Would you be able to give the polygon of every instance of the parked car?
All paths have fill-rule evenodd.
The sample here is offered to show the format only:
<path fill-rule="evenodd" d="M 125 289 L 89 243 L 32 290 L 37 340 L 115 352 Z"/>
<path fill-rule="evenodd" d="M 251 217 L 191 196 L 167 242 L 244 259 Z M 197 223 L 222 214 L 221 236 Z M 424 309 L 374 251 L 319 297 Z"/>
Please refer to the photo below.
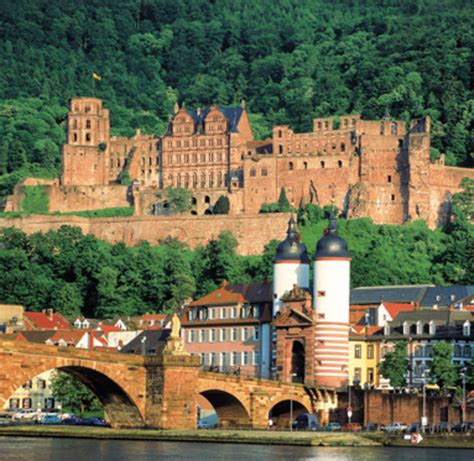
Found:
<path fill-rule="evenodd" d="M 339 431 L 341 430 L 341 426 L 339 423 L 335 422 L 330 422 L 330 423 L 325 426 L 324 426 L 323 430 L 326 431 Z"/>
<path fill-rule="evenodd" d="M 93 418 L 88 418 L 80 419 L 79 425 L 83 425 L 101 427 L 110 427 L 110 424 L 107 423 L 103 420 L 99 418 Z"/>
<path fill-rule="evenodd" d="M 53 413 L 49 414 L 45 414 L 44 416 L 40 417 L 39 422 L 41 424 L 60 424 L 62 423 L 62 419 L 56 414 Z"/>
<path fill-rule="evenodd" d="M 466 432 L 473 431 L 474 429 L 474 421 L 468 421 L 466 422 L 460 423 L 453 426 L 452 429 L 453 432 Z"/>
<path fill-rule="evenodd" d="M 362 426 L 360 424 L 356 423 L 349 423 L 343 426 L 342 425 L 342 430 L 345 431 L 360 431 L 362 430 Z"/>
<path fill-rule="evenodd" d="M 382 426 L 380 424 L 372 423 L 369 422 L 365 428 L 363 428 L 367 431 L 377 431 L 382 429 Z"/>
<path fill-rule="evenodd" d="M 407 424 L 398 422 L 393 422 L 389 425 L 384 427 L 385 428 L 381 429 L 387 433 L 401 433 L 407 428 Z"/>
<path fill-rule="evenodd" d="M 71 415 L 67 417 L 62 419 L 62 424 L 67 425 L 79 425 L 82 420 L 78 417 L 74 415 Z"/>
<path fill-rule="evenodd" d="M 36 421 L 38 418 L 38 413 L 36 410 L 30 409 L 26 409 L 24 410 L 20 410 L 17 412 L 13 414 L 12 418 L 13 420 L 17 420 Z"/>
<path fill-rule="evenodd" d="M 320 428 L 317 416 L 308 413 L 304 413 L 297 416 L 295 420 L 292 424 L 292 428 L 295 430 L 316 430 Z"/>

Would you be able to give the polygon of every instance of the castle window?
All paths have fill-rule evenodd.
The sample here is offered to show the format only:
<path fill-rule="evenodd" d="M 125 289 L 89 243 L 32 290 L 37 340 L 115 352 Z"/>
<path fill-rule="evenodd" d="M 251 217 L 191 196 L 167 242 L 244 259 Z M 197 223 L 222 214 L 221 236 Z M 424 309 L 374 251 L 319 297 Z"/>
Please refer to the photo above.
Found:
<path fill-rule="evenodd" d="M 173 157 L 174 156 L 170 155 L 168 157 L 168 163 L 171 164 L 173 163 Z"/>
<path fill-rule="evenodd" d="M 198 182 L 198 177 L 197 173 L 193 173 L 193 188 L 197 188 Z"/>
<path fill-rule="evenodd" d="M 192 145 L 193 147 L 197 147 L 197 139 L 193 139 L 192 141 Z"/>
<path fill-rule="evenodd" d="M 218 162 L 222 162 L 222 152 L 219 152 L 217 155 L 217 160 Z"/>
<path fill-rule="evenodd" d="M 218 172 L 217 179 L 217 186 L 220 187 L 222 186 L 222 172 Z"/>
<path fill-rule="evenodd" d="M 186 173 L 184 179 L 185 177 L 184 182 L 184 186 L 185 188 L 189 188 L 189 175 L 190 174 Z"/>
<path fill-rule="evenodd" d="M 321 129 L 322 127 L 322 122 L 318 122 L 317 127 L 318 125 L 318 129 Z"/>
<path fill-rule="evenodd" d="M 217 146 L 222 146 L 222 139 L 218 138 L 220 139 L 217 139 Z"/>
<path fill-rule="evenodd" d="M 211 138 L 209 141 L 209 146 L 214 146 L 214 140 Z"/>
<path fill-rule="evenodd" d="M 114 160 L 112 159 L 110 159 L 110 167 L 113 168 L 114 166 Z"/>
<path fill-rule="evenodd" d="M 149 157 L 149 166 L 153 165 L 152 164 L 152 159 L 153 158 Z"/>
<path fill-rule="evenodd" d="M 218 131 L 222 131 L 222 124 L 219 124 L 217 125 Z"/>
<path fill-rule="evenodd" d="M 117 161 L 117 167 L 120 167 L 121 165 L 120 158 L 118 158 Z"/>
<path fill-rule="evenodd" d="M 86 106 L 85 109 L 85 111 L 86 113 L 90 112 L 91 109 L 90 106 Z"/>
<path fill-rule="evenodd" d="M 391 194 L 391 201 L 395 201 L 395 195 L 393 194 Z"/>
<path fill-rule="evenodd" d="M 348 119 L 344 119 L 344 127 L 347 128 L 348 126 Z"/>
<path fill-rule="evenodd" d="M 209 154 L 209 160 L 210 162 L 214 162 L 214 153 L 212 152 L 210 153 Z"/>
<path fill-rule="evenodd" d="M 343 167 L 343 163 L 340 159 L 338 162 L 338 167 L 341 168 Z"/>
<path fill-rule="evenodd" d="M 329 127 L 329 123 L 327 120 L 325 123 L 325 128 L 328 129 Z"/>
<path fill-rule="evenodd" d="M 204 153 L 202 154 L 201 154 L 200 158 L 202 163 L 205 163 L 206 161 L 206 154 Z"/>
<path fill-rule="evenodd" d="M 173 175 L 171 174 L 169 175 L 168 176 L 168 181 L 170 185 L 173 185 Z"/>
<path fill-rule="evenodd" d="M 352 122 L 352 126 L 355 127 L 356 125 L 356 121 L 353 117 Z"/>
<path fill-rule="evenodd" d="M 344 152 L 345 152 L 345 143 L 341 143 L 341 151 Z M 346 121 L 347 123 L 347 120 Z"/>
<path fill-rule="evenodd" d="M 279 154 L 282 154 L 283 152 L 283 147 L 280 143 L 279 148 Z"/>
<path fill-rule="evenodd" d="M 152 174 L 152 170 L 150 168 L 148 171 L 149 176 L 150 175 Z"/>
<path fill-rule="evenodd" d="M 201 139 L 200 144 L 201 146 L 205 146 L 205 139 Z"/>
<path fill-rule="evenodd" d="M 250 177 L 254 177 L 256 176 L 256 172 L 255 168 L 251 168 L 250 171 Z"/>
<path fill-rule="evenodd" d="M 321 168 L 323 168 L 324 170 L 325 166 L 325 162 L 323 161 L 320 162 Z"/>
<path fill-rule="evenodd" d="M 190 141 L 186 140 L 184 142 L 184 147 L 189 147 L 189 142 Z"/>
<path fill-rule="evenodd" d="M 74 120 L 73 123 L 73 129 L 77 129 L 78 127 L 77 120 Z"/>
<path fill-rule="evenodd" d="M 282 130 L 279 130 L 278 133 L 278 137 L 281 138 L 282 136 Z"/>
<path fill-rule="evenodd" d="M 361 358 L 362 356 L 361 345 L 355 345 L 354 348 L 354 357 L 357 358 Z"/>
<path fill-rule="evenodd" d="M 392 178 L 391 175 L 388 175 L 387 180 L 388 183 L 391 183 L 392 182 Z"/>
<path fill-rule="evenodd" d="M 201 187 L 204 188 L 206 187 L 206 175 L 204 171 L 201 175 Z"/>
<path fill-rule="evenodd" d="M 268 176 L 268 172 L 267 168 L 262 168 L 261 171 L 261 176 Z"/>
<path fill-rule="evenodd" d="M 380 124 L 380 135 L 383 135 L 384 133 L 384 124 L 382 121 Z"/>
<path fill-rule="evenodd" d="M 173 143 L 171 142 L 173 141 L 169 141 L 168 143 L 168 147 L 171 148 L 172 148 Z"/>
<path fill-rule="evenodd" d="M 291 172 L 294 168 L 293 162 L 289 162 L 289 169 Z"/>
<path fill-rule="evenodd" d="M 177 175 L 177 187 L 180 188 L 181 186 L 181 175 L 179 172 Z"/>
<path fill-rule="evenodd" d="M 77 142 L 78 137 L 76 132 L 75 134 L 74 132 L 73 137 L 73 141 L 76 142 Z"/>
<path fill-rule="evenodd" d="M 179 139 L 176 143 L 176 147 L 180 148 L 181 146 L 181 142 Z"/>
<path fill-rule="evenodd" d="M 91 137 L 90 133 L 86 133 L 85 137 L 86 141 L 86 142 L 90 142 L 91 141 Z"/>
<path fill-rule="evenodd" d="M 91 122 L 90 120 L 86 120 L 86 129 L 90 129 L 91 127 Z"/>
<path fill-rule="evenodd" d="M 214 187 L 214 177 L 213 172 L 210 172 L 209 175 L 209 187 L 212 188 Z"/>
<path fill-rule="evenodd" d="M 398 130 L 397 123 L 393 122 L 391 125 L 391 134 L 393 135 L 397 135 Z"/>
<path fill-rule="evenodd" d="M 178 154 L 176 157 L 176 163 L 179 163 L 177 164 L 181 163 L 181 155 Z"/>
<path fill-rule="evenodd" d="M 184 161 L 185 163 L 189 163 L 189 154 L 185 154 L 184 157 Z"/>
<path fill-rule="evenodd" d="M 198 156 L 197 154 L 193 154 L 193 162 L 196 163 L 198 162 Z"/>
<path fill-rule="evenodd" d="M 403 139 L 399 139 L 399 148 L 402 148 L 403 146 Z"/>
<path fill-rule="evenodd" d="M 309 169 L 308 168 L 308 163 L 307 162 L 303 162 L 304 171 L 305 170 Z"/>

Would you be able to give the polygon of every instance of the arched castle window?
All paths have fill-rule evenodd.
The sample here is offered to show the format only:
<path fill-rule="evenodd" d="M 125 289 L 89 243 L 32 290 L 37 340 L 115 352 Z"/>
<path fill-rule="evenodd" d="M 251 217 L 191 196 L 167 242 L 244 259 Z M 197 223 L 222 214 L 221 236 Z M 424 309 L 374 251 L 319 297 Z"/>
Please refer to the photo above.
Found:
<path fill-rule="evenodd" d="M 219 171 L 217 175 L 217 186 L 220 187 L 222 186 L 222 172 Z"/>
<path fill-rule="evenodd" d="M 185 173 L 184 182 L 184 186 L 185 188 L 189 188 L 189 174 L 187 173 Z"/>
<path fill-rule="evenodd" d="M 282 136 L 282 130 L 279 130 L 278 133 L 278 137 L 281 138 Z"/>
<path fill-rule="evenodd" d="M 173 176 L 174 175 L 170 174 L 168 176 L 168 181 L 169 185 L 173 185 Z"/>
<path fill-rule="evenodd" d="M 338 162 L 338 167 L 341 168 L 343 167 L 343 163 L 340 159 Z"/>
<path fill-rule="evenodd" d="M 256 176 L 256 172 L 255 168 L 251 168 L 250 171 L 250 177 L 254 177 Z"/>
<path fill-rule="evenodd" d="M 384 124 L 382 121 L 380 124 L 380 135 L 383 135 L 384 133 Z"/>
<path fill-rule="evenodd" d="M 266 169 L 265 167 L 261 169 L 261 176 L 268 176 L 268 172 L 267 167 Z"/>
<path fill-rule="evenodd" d="M 181 175 L 179 172 L 177 175 L 177 187 L 181 187 Z"/>
<path fill-rule="evenodd" d="M 78 125 L 77 120 L 74 120 L 73 123 L 73 129 L 77 129 L 78 127 Z"/>
<path fill-rule="evenodd" d="M 289 163 L 288 167 L 291 172 L 294 168 L 294 166 L 293 162 L 289 162 Z"/>
<path fill-rule="evenodd" d="M 214 162 L 214 155 L 212 151 L 210 154 L 209 152 L 209 162 L 212 162 L 210 163 Z"/>
<path fill-rule="evenodd" d="M 198 176 L 196 172 L 194 173 L 193 174 L 193 188 L 197 188 L 198 184 Z"/>
<path fill-rule="evenodd" d="M 279 145 L 279 154 L 282 154 L 283 152 L 283 146 L 281 145 Z"/>
<path fill-rule="evenodd" d="M 324 170 L 325 166 L 325 162 L 323 161 L 320 162 L 321 168 L 323 168 Z"/>
<path fill-rule="evenodd" d="M 75 134 L 74 132 L 73 137 L 73 141 L 76 142 L 77 142 L 78 137 L 76 132 Z"/>
<path fill-rule="evenodd" d="M 345 143 L 341 143 L 341 151 L 344 152 L 345 152 Z M 346 121 L 347 123 L 347 120 Z"/>
<path fill-rule="evenodd" d="M 197 163 L 198 161 L 198 156 L 197 154 L 193 154 L 193 163 Z"/>
<path fill-rule="evenodd" d="M 204 153 L 202 153 L 200 157 L 201 158 L 201 162 L 204 163 L 206 162 L 206 154 Z"/>
<path fill-rule="evenodd" d="M 86 129 L 90 129 L 91 127 L 91 122 L 90 120 L 86 120 Z"/>
<path fill-rule="evenodd" d="M 207 173 L 203 172 L 201 174 L 201 188 L 205 188 L 206 186 L 206 174 Z"/>
<path fill-rule="evenodd" d="M 210 172 L 209 175 L 209 187 L 212 188 L 214 187 L 214 176 L 213 172 Z"/>
<path fill-rule="evenodd" d="M 304 171 L 305 170 L 309 169 L 308 168 L 308 163 L 307 162 L 303 162 Z"/>
<path fill-rule="evenodd" d="M 117 161 L 117 167 L 120 167 L 121 165 L 120 158 L 118 158 Z"/>
<path fill-rule="evenodd" d="M 90 142 L 91 141 L 91 137 L 90 133 L 86 133 L 85 137 L 86 141 L 86 142 Z"/>

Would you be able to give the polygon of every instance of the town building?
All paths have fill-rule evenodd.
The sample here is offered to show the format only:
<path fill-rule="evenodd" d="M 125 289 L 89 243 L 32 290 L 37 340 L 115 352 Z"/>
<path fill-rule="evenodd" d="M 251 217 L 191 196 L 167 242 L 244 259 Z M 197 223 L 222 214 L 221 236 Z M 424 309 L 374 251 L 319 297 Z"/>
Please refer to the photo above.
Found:
<path fill-rule="evenodd" d="M 323 206 L 333 203 L 350 218 L 371 217 L 375 223 L 396 224 L 423 218 L 431 228 L 445 222 L 449 215 L 452 195 L 461 190 L 460 183 L 464 177 L 474 178 L 474 169 L 446 166 L 443 155 L 435 163 L 430 160 L 431 123 L 429 117 L 407 123 L 388 118 L 366 121 L 355 115 L 314 119 L 312 132 L 296 133 L 287 125 L 274 126 L 271 139 L 259 141 L 254 139 L 245 104 L 229 108 L 213 105 L 207 108 L 191 109 L 177 106 L 164 133 L 143 134 L 138 130 L 132 138 L 110 136 L 110 115 L 100 99 L 83 97 L 71 99 L 67 122 L 67 141 L 63 149 L 63 166 L 61 178 L 53 181 L 28 179 L 17 185 L 14 194 L 7 201 L 6 211 L 20 211 L 25 186 L 42 184 L 49 197 L 49 212 L 63 212 L 133 206 L 137 215 L 168 214 L 165 188 L 179 186 L 192 192 L 192 214 L 212 213 L 213 207 L 222 195 L 229 199 L 231 214 L 258 214 L 263 204 L 276 202 L 283 187 L 290 201 L 296 204 L 311 203 Z"/>
<path fill-rule="evenodd" d="M 46 309 L 40 312 L 35 312 L 25 311 L 24 316 L 25 330 L 29 331 L 46 330 L 70 330 L 71 327 L 69 321 L 63 316 L 60 313 L 56 312 L 52 309 Z"/>

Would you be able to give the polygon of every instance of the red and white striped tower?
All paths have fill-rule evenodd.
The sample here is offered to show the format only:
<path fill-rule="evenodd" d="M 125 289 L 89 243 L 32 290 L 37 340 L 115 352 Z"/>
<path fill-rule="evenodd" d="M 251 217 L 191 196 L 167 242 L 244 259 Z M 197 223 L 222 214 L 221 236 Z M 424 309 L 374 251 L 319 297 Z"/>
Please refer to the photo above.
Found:
<path fill-rule="evenodd" d="M 324 236 L 317 242 L 316 251 L 313 257 L 314 265 L 314 280 L 313 305 L 315 320 L 315 377 L 314 381 L 316 386 L 340 388 L 346 386 L 348 381 L 349 349 L 349 306 L 350 284 L 350 257 L 346 241 L 337 235 L 336 218 L 331 214 L 328 228 Z"/>

